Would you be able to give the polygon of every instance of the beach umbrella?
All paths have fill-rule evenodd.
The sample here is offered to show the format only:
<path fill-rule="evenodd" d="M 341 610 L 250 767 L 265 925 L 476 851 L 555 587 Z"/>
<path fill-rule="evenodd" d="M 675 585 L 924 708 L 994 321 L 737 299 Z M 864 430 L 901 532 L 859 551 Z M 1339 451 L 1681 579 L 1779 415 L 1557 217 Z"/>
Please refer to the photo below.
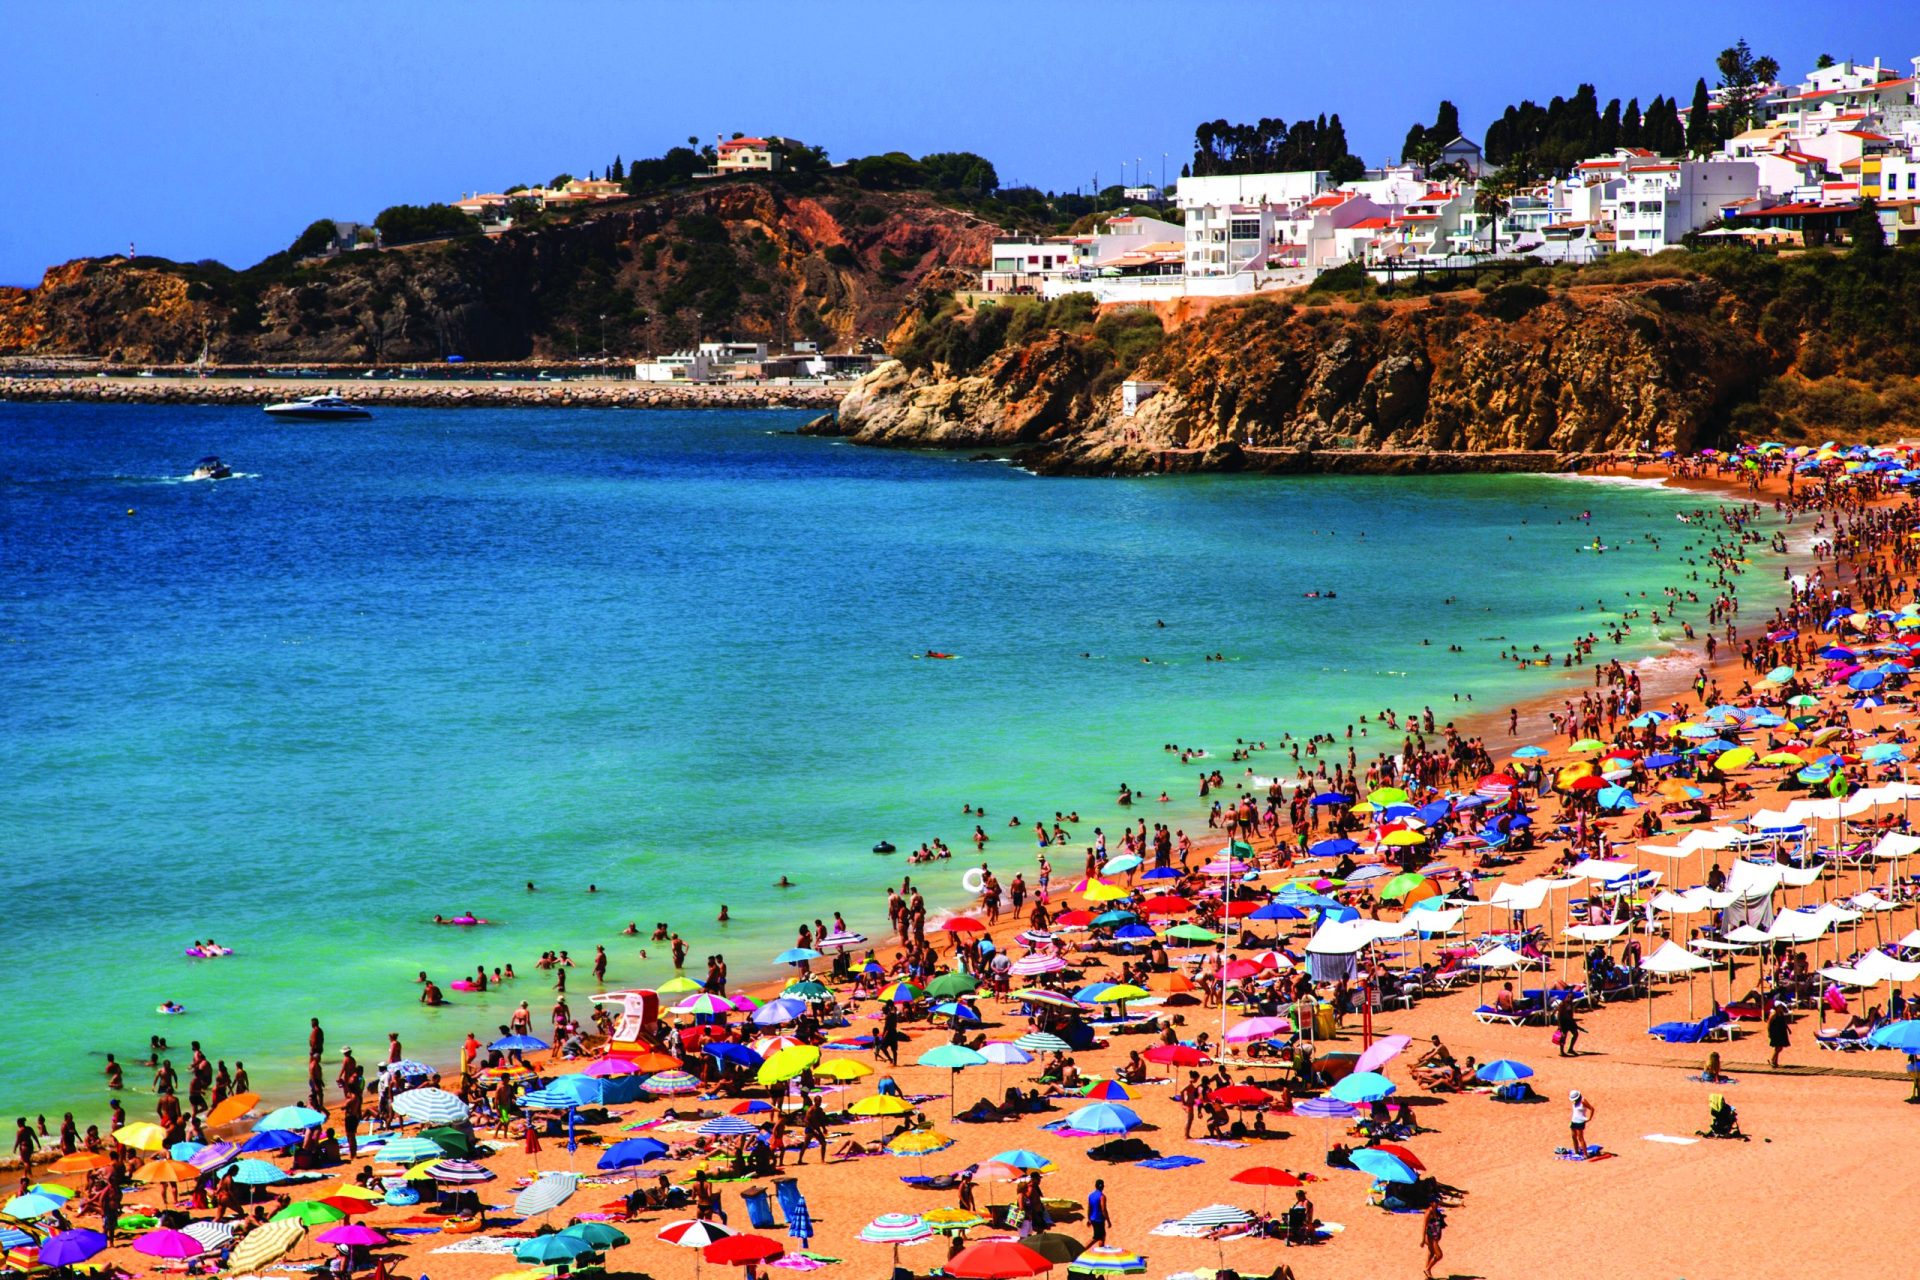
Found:
<path fill-rule="evenodd" d="M 893 1248 L 895 1269 L 898 1269 L 898 1251 L 901 1246 L 922 1243 L 932 1238 L 934 1232 L 920 1215 L 908 1213 L 889 1213 L 878 1216 L 858 1233 L 858 1238 L 864 1242 L 889 1245 Z"/>
<path fill-rule="evenodd" d="M 298 1130 L 310 1128 L 324 1123 L 327 1117 L 324 1113 L 305 1106 L 291 1105 L 272 1111 L 257 1121 L 253 1127 L 255 1132 L 270 1130 Z"/>
<path fill-rule="evenodd" d="M 781 997 L 768 1002 L 752 1013 L 751 1020 L 757 1026 L 773 1026 L 796 1020 L 807 1012 L 808 1006 L 804 1000 Z"/>
<path fill-rule="evenodd" d="M 38 1264 L 45 1267 L 71 1267 L 84 1262 L 102 1252 L 109 1246 L 103 1233 L 89 1229 L 75 1228 L 46 1238 L 41 1242 L 37 1258 Z"/>
<path fill-rule="evenodd" d="M 910 982 L 902 980 L 891 983 L 880 989 L 873 997 L 877 1000 L 892 1003 L 910 1003 L 925 997 L 927 990 Z"/>
<path fill-rule="evenodd" d="M 762 1131 L 749 1121 L 733 1115 L 724 1115 L 705 1121 L 699 1125 L 696 1132 L 703 1135 L 715 1137 L 762 1137 Z"/>
<path fill-rule="evenodd" d="M 1057 1167 L 1051 1159 L 1039 1153 L 1026 1149 L 1012 1149 L 992 1157 L 993 1161 L 1024 1172 L 1040 1171 L 1048 1173 Z"/>
<path fill-rule="evenodd" d="M 1033 1062 L 1033 1055 L 1016 1042 L 988 1042 L 980 1047 L 978 1051 L 988 1062 L 1000 1065 L 1023 1065 Z"/>
<path fill-rule="evenodd" d="M 545 1088 L 525 1091 L 520 1095 L 519 1104 L 523 1110 L 569 1110 L 579 1105 L 572 1095 Z"/>
<path fill-rule="evenodd" d="M 1535 1075 L 1533 1069 L 1525 1064 L 1514 1060 L 1501 1059 L 1482 1064 L 1476 1071 L 1476 1078 L 1482 1081 L 1492 1083 L 1503 1083 L 1521 1080 Z"/>
<path fill-rule="evenodd" d="M 65 1200 L 32 1191 L 11 1197 L 0 1209 L 0 1213 L 19 1221 L 32 1221 L 62 1209 Z"/>
<path fill-rule="evenodd" d="M 1069 1052 L 1072 1046 L 1063 1039 L 1050 1033 L 1040 1032 L 1030 1032 L 1017 1037 L 1012 1043 L 1017 1047 L 1030 1053 L 1059 1052 Z"/>
<path fill-rule="evenodd" d="M 147 1161 L 134 1171 L 134 1179 L 144 1183 L 171 1183 L 196 1181 L 203 1171 L 186 1162 L 167 1159 Z"/>
<path fill-rule="evenodd" d="M 596 1252 L 594 1246 L 584 1239 L 562 1233 L 553 1233 L 521 1241 L 514 1247 L 513 1256 L 518 1261 L 546 1265 L 570 1263 L 584 1255 Z"/>
<path fill-rule="evenodd" d="M 873 1074 L 873 1068 L 867 1064 L 848 1058 L 837 1058 L 823 1061 L 814 1068 L 814 1072 L 817 1077 L 831 1080 L 842 1083 L 847 1083 L 861 1079 Z"/>
<path fill-rule="evenodd" d="M 1920 1056 L 1920 1021 L 1905 1020 L 1887 1024 L 1872 1030 L 1866 1037 L 1868 1043 L 1874 1047 L 1896 1049 L 1913 1056 Z"/>
<path fill-rule="evenodd" d="M 1186 1044 L 1176 1044 L 1172 1045 L 1156 1044 L 1143 1052 L 1142 1058 L 1162 1065 L 1193 1066 L 1211 1062 L 1210 1056 L 1194 1047 Z"/>
<path fill-rule="evenodd" d="M 514 1212 L 524 1217 L 531 1217 L 549 1212 L 570 1198 L 577 1189 L 579 1180 L 577 1175 L 570 1173 L 546 1173 L 539 1176 L 526 1188 L 517 1195 L 513 1203 Z"/>
<path fill-rule="evenodd" d="M 659 1240 L 684 1247 L 703 1248 L 719 1240 L 732 1236 L 734 1232 L 726 1225 L 713 1221 L 694 1219 L 671 1222 L 660 1228 L 656 1235 Z"/>
<path fill-rule="evenodd" d="M 124 1146 L 137 1150 L 156 1152 L 165 1150 L 168 1145 L 166 1131 L 156 1124 L 148 1122 L 135 1122 L 114 1130 L 110 1135 Z"/>
<path fill-rule="evenodd" d="M 1052 1230 L 1027 1235 L 1018 1241 L 1056 1264 L 1069 1264 L 1085 1250 L 1085 1244 L 1076 1238 Z"/>
<path fill-rule="evenodd" d="M 243 1092 L 224 1099 L 210 1110 L 205 1118 L 205 1124 L 210 1129 L 218 1128 L 241 1119 L 259 1105 L 261 1099 L 257 1093 Z"/>
<path fill-rule="evenodd" d="M 685 1071 L 670 1070 L 656 1073 L 647 1077 L 641 1084 L 642 1090 L 656 1096 L 683 1096 L 701 1093 L 706 1086 Z"/>
<path fill-rule="evenodd" d="M 1417 1172 L 1398 1156 L 1375 1148 L 1356 1148 L 1349 1152 L 1349 1158 L 1356 1168 L 1380 1181 L 1397 1183 L 1412 1184 L 1419 1180 Z"/>
<path fill-rule="evenodd" d="M 1015 1240 L 1007 1239 L 989 1239 L 970 1245 L 948 1259 L 942 1268 L 944 1274 L 962 1280 L 1014 1280 L 1050 1271 L 1055 1264 L 1053 1260 Z"/>
<path fill-rule="evenodd" d="M 1253 1166 L 1232 1175 L 1229 1180 L 1236 1183 L 1261 1187 L 1263 1210 L 1266 1204 L 1267 1189 L 1274 1187 L 1290 1188 L 1304 1185 L 1299 1177 L 1279 1168 L 1264 1166 Z"/>
<path fill-rule="evenodd" d="M 706 1045 L 703 1052 L 720 1061 L 739 1065 L 755 1070 L 764 1062 L 764 1058 L 746 1045 L 728 1041 L 715 1041 Z"/>
<path fill-rule="evenodd" d="M 598 1252 L 631 1243 L 631 1236 L 608 1223 L 597 1221 L 583 1221 L 574 1223 L 559 1231 L 559 1235 L 578 1238 L 586 1242 Z"/>
<path fill-rule="evenodd" d="M 1216 1089 L 1206 1096 L 1209 1100 L 1220 1104 L 1239 1108 L 1263 1106 L 1272 1100 L 1271 1095 L 1260 1087 L 1248 1084 L 1235 1084 Z"/>
<path fill-rule="evenodd" d="M 605 1057 L 594 1060 L 584 1068 L 582 1074 L 596 1078 L 619 1078 L 638 1074 L 642 1072 L 638 1064 L 629 1059 L 621 1057 Z"/>
<path fill-rule="evenodd" d="M 300 1240 L 307 1226 L 298 1220 L 281 1220 L 277 1215 L 274 1220 L 254 1229 L 237 1245 L 228 1259 L 228 1271 L 239 1274 L 270 1264 L 290 1251 Z"/>
<path fill-rule="evenodd" d="M 461 1159 L 445 1159 L 428 1166 L 427 1173 L 435 1182 L 455 1185 L 474 1184 L 494 1180 L 497 1176 L 494 1172 L 470 1161 Z"/>
<path fill-rule="evenodd" d="M 1100 1081 L 1088 1086 L 1083 1092 L 1083 1096 L 1100 1101 L 1130 1101 L 1133 1095 L 1117 1080 L 1108 1079 Z"/>
<path fill-rule="evenodd" d="M 351 1247 L 372 1247 L 387 1243 L 387 1237 L 379 1231 L 363 1224 L 347 1222 L 330 1228 L 314 1237 L 320 1242 Z"/>
<path fill-rule="evenodd" d="M 667 1155 L 671 1149 L 666 1144 L 656 1139 L 642 1137 L 627 1139 L 615 1143 L 605 1149 L 597 1161 L 597 1167 L 608 1170 L 622 1169 L 636 1166 Z"/>
<path fill-rule="evenodd" d="M 686 1013 L 699 1016 L 715 1016 L 729 1014 L 737 1011 L 733 1001 L 727 997 L 704 992 L 689 996 L 672 1006 L 671 1012 Z"/>
<path fill-rule="evenodd" d="M 572 1106 L 599 1105 L 605 1101 L 606 1083 L 601 1079 L 577 1073 L 558 1076 L 541 1091 L 567 1098 Z"/>
<path fill-rule="evenodd" d="M 285 1222 L 303 1226 L 325 1225 L 340 1222 L 348 1216 L 343 1210 L 322 1200 L 294 1200 L 271 1216 L 270 1222 L 275 1223 Z"/>
<path fill-rule="evenodd" d="M 80 1151 L 57 1158 L 47 1167 L 48 1171 L 58 1174 L 72 1174 L 89 1172 L 96 1169 L 109 1167 L 113 1163 L 112 1158 L 104 1153 Z"/>
<path fill-rule="evenodd" d="M 242 1159 L 219 1171 L 219 1177 L 228 1178 L 241 1185 L 250 1186 L 267 1186 L 280 1182 L 290 1175 L 268 1161 L 253 1159 Z"/>
<path fill-rule="evenodd" d="M 757 1070 L 756 1079 L 760 1085 L 769 1087 L 791 1080 L 820 1062 L 820 1050 L 816 1046 L 796 1044 L 768 1055 Z"/>
<path fill-rule="evenodd" d="M 1069 1272 L 1098 1275 L 1140 1274 L 1147 1270 L 1147 1258 L 1129 1250 L 1101 1244 L 1082 1252 L 1068 1264 Z"/>
<path fill-rule="evenodd" d="M 266 1130 L 253 1133 L 235 1149 L 235 1154 L 245 1154 L 259 1152 L 271 1152 L 299 1146 L 304 1140 L 303 1135 L 287 1130 Z"/>
<path fill-rule="evenodd" d="M 781 995 L 803 1000 L 812 1003 L 826 1002 L 833 998 L 833 992 L 820 982 L 812 980 L 804 980 L 789 983 Z"/>
<path fill-rule="evenodd" d="M 1351 1103 L 1328 1097 L 1306 1099 L 1296 1103 L 1294 1107 L 1294 1114 L 1310 1118 L 1327 1120 L 1336 1119 L 1349 1119 L 1357 1115 L 1357 1108 Z"/>
<path fill-rule="evenodd" d="M 696 992 L 702 989 L 701 985 L 682 974 L 674 977 L 661 984 L 655 989 L 657 994 L 661 996 L 672 995 L 679 995 Z"/>
<path fill-rule="evenodd" d="M 433 1087 L 424 1087 L 397 1094 L 390 1101 L 394 1112 L 412 1122 L 435 1125 L 457 1123 L 468 1119 L 470 1109 L 458 1096 L 446 1090 Z"/>
<path fill-rule="evenodd" d="M 1078 1109 L 1067 1116 L 1065 1122 L 1066 1127 L 1084 1132 L 1099 1133 L 1124 1133 L 1141 1125 L 1144 1121 L 1132 1109 L 1111 1103 L 1096 1103 Z"/>
<path fill-rule="evenodd" d="M 1397 1089 L 1393 1082 L 1375 1072 L 1367 1071 L 1350 1074 L 1339 1081 L 1326 1092 L 1326 1096 L 1336 1100 L 1351 1103 L 1368 1103 L 1391 1095 Z"/>
<path fill-rule="evenodd" d="M 1411 1042 L 1411 1038 L 1404 1035 L 1392 1035 L 1379 1038 L 1361 1054 L 1354 1067 L 1355 1072 L 1371 1072 L 1376 1071 L 1406 1049 Z"/>
<path fill-rule="evenodd" d="M 703 1248 L 702 1255 L 706 1261 L 718 1264 L 743 1266 L 765 1262 L 783 1255 L 786 1250 L 780 1242 L 769 1237 L 751 1234 L 736 1234 L 712 1243 Z"/>
<path fill-rule="evenodd" d="M 199 1241 L 207 1252 L 216 1252 L 231 1243 L 235 1235 L 235 1228 L 234 1224 L 208 1220 L 201 1220 L 189 1224 L 182 1228 L 183 1233 Z"/>
<path fill-rule="evenodd" d="M 1183 941 L 1204 942 L 1221 941 L 1222 935 L 1198 925 L 1190 924 L 1182 924 L 1169 929 L 1163 933 L 1166 938 Z"/>
<path fill-rule="evenodd" d="M 436 1159 L 447 1153 L 436 1143 L 424 1137 L 403 1137 L 390 1140 L 376 1150 L 379 1160 L 410 1164 L 423 1160 Z"/>
<path fill-rule="evenodd" d="M 911 1105 L 899 1096 L 890 1094 L 877 1094 L 857 1101 L 848 1108 L 851 1114 L 865 1116 L 881 1116 L 905 1114 L 912 1110 Z"/>
<path fill-rule="evenodd" d="M 815 949 L 796 947 L 782 952 L 774 957 L 774 962 L 780 964 L 797 964 L 823 958 L 823 953 Z"/>
<path fill-rule="evenodd" d="M 531 1035 L 511 1034 L 490 1043 L 487 1048 L 504 1052 L 530 1052 L 549 1048 L 548 1043 Z"/>
<path fill-rule="evenodd" d="M 946 1149 L 954 1144 L 954 1139 L 929 1129 L 908 1131 L 887 1144 L 888 1153 L 898 1156 L 922 1156 Z"/>
<path fill-rule="evenodd" d="M 164 1228 L 155 1228 L 132 1240 L 132 1249 L 151 1258 L 187 1259 L 198 1257 L 207 1251 L 199 1241 L 181 1231 Z"/>
<path fill-rule="evenodd" d="M 955 999 L 970 994 L 976 990 L 979 984 L 977 979 L 970 974 L 958 970 L 937 976 L 929 982 L 926 989 L 929 994 L 940 999 Z"/>

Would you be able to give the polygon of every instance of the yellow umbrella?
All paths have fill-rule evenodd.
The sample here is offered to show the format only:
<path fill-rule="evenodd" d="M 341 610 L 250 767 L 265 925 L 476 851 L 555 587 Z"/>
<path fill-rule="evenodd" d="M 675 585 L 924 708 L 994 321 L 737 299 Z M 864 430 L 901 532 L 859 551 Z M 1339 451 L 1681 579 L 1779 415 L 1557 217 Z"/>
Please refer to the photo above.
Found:
<path fill-rule="evenodd" d="M 149 1122 L 134 1122 L 112 1132 L 112 1137 L 123 1145 L 137 1150 L 158 1151 L 167 1149 L 166 1131 L 156 1124 Z"/>
<path fill-rule="evenodd" d="M 1408 803 L 1409 798 L 1408 793 L 1402 789 L 1394 787 L 1380 787 L 1369 793 L 1366 798 L 1369 803 L 1383 807 L 1394 804 Z"/>
<path fill-rule="evenodd" d="M 954 1139 L 930 1129 L 910 1131 L 893 1140 L 887 1147 L 890 1152 L 901 1155 L 924 1155 L 943 1150 L 954 1144 Z"/>
<path fill-rule="evenodd" d="M 1107 902 L 1126 897 L 1129 892 L 1122 887 L 1091 879 L 1080 896 L 1090 902 Z"/>
<path fill-rule="evenodd" d="M 814 1068 L 816 1076 L 843 1082 L 854 1081 L 873 1074 L 873 1068 L 853 1059 L 839 1058 L 821 1062 Z"/>
<path fill-rule="evenodd" d="M 1117 1003 L 1149 997 L 1150 992 L 1131 984 L 1117 984 L 1098 993 L 1091 998 L 1094 1003 Z"/>
<path fill-rule="evenodd" d="M 1596 771 L 1591 763 L 1582 762 L 1560 769 L 1556 775 L 1556 786 L 1564 788 L 1583 777 L 1592 776 Z"/>
<path fill-rule="evenodd" d="M 1715 760 L 1716 767 L 1724 772 L 1740 769 L 1754 762 L 1757 753 L 1749 746 L 1739 746 L 1720 753 Z"/>
<path fill-rule="evenodd" d="M 781 1049 L 763 1061 L 756 1074 L 756 1081 L 763 1086 L 771 1086 L 792 1079 L 820 1062 L 820 1053 L 817 1047 L 809 1045 L 798 1045 Z"/>
<path fill-rule="evenodd" d="M 142 1182 L 177 1182 L 198 1180 L 203 1171 L 196 1167 L 183 1161 L 167 1160 L 154 1160 L 144 1164 L 134 1172 L 135 1178 Z"/>
<path fill-rule="evenodd" d="M 1392 846 L 1410 846 L 1424 843 L 1426 838 L 1422 832 L 1408 830 L 1399 830 L 1388 833 L 1381 843 Z"/>
<path fill-rule="evenodd" d="M 1788 766 L 1796 768 L 1804 767 L 1807 763 L 1806 759 L 1796 753 L 1787 751 L 1775 751 L 1759 758 L 1759 763 L 1771 766 Z"/>
<path fill-rule="evenodd" d="M 701 985 L 683 975 L 679 975 L 662 984 L 656 989 L 657 993 L 662 995 L 692 993 L 702 990 Z"/>
<path fill-rule="evenodd" d="M 895 1095 L 879 1094 L 857 1101 L 848 1109 L 852 1114 L 864 1116 L 883 1116 L 905 1114 L 911 1111 L 911 1106 L 903 1099 Z"/>
<path fill-rule="evenodd" d="M 343 1183 L 338 1187 L 327 1192 L 323 1198 L 346 1198 L 373 1202 L 382 1201 L 384 1197 L 383 1193 L 352 1183 Z"/>
<path fill-rule="evenodd" d="M 982 1216 L 972 1211 L 954 1207 L 931 1210 L 921 1215 L 927 1224 L 938 1229 L 962 1229 L 982 1224 L 985 1220 Z"/>

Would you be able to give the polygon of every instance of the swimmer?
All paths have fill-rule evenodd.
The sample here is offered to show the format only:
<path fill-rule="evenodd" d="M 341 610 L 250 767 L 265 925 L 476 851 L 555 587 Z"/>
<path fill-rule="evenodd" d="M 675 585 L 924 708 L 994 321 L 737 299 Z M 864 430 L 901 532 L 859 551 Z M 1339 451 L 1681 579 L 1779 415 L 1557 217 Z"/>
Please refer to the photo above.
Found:
<path fill-rule="evenodd" d="M 794 887 L 793 883 L 786 875 L 782 875 L 774 884 L 774 887 L 779 887 L 783 888 Z"/>
<path fill-rule="evenodd" d="M 536 892 L 536 887 L 533 881 L 529 880 L 525 886 L 527 892 Z"/>
<path fill-rule="evenodd" d="M 597 893 L 597 885 L 593 883 L 590 883 L 586 891 L 591 894 Z"/>
<path fill-rule="evenodd" d="M 637 923 L 630 921 L 629 925 L 622 931 L 622 936 L 637 936 L 638 932 Z"/>
<path fill-rule="evenodd" d="M 729 910 L 726 904 L 721 904 L 719 910 L 717 918 L 717 922 L 723 924 L 728 923 L 730 919 Z"/>

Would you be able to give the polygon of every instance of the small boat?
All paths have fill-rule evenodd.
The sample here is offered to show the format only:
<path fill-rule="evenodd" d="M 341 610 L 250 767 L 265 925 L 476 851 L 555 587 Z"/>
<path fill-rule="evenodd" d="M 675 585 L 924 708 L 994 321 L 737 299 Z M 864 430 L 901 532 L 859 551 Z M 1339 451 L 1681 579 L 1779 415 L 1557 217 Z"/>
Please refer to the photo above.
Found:
<path fill-rule="evenodd" d="M 199 460 L 190 474 L 189 479 L 196 480 L 218 480 L 230 478 L 233 473 L 230 468 L 217 457 L 210 455 Z"/>
<path fill-rule="evenodd" d="M 313 395 L 266 406 L 264 412 L 279 418 L 310 420 L 322 420 L 372 417 L 369 411 L 339 396 L 333 395 Z"/>

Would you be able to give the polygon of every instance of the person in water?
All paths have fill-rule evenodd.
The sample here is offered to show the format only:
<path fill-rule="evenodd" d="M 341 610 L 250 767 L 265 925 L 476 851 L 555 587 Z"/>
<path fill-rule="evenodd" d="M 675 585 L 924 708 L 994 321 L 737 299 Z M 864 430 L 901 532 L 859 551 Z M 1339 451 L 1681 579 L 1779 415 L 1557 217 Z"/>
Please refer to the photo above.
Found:
<path fill-rule="evenodd" d="M 785 888 L 794 886 L 793 882 L 784 874 L 774 883 L 774 887 L 780 887 Z"/>

